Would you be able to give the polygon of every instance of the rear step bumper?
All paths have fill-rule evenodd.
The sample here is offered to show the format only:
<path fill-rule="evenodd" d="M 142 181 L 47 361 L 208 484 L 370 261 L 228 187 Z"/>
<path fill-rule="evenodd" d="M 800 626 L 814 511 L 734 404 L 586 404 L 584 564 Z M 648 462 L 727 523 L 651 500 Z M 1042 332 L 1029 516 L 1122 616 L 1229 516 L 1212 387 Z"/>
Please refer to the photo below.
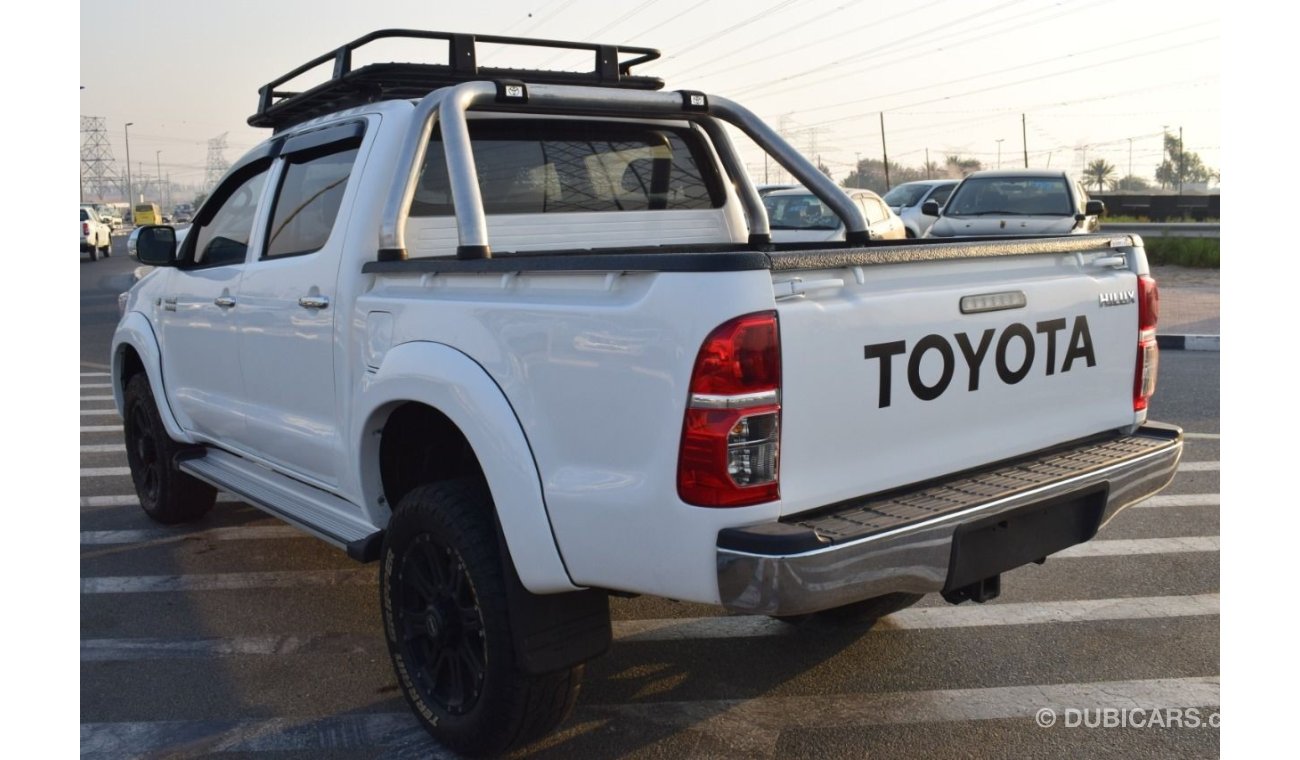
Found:
<path fill-rule="evenodd" d="M 1120 510 L 1161 490 L 1172 480 L 1182 455 L 1182 429 L 1152 422 L 1131 434 L 1094 439 L 882 495 L 875 495 L 784 518 L 779 522 L 720 531 L 717 544 L 717 572 L 722 605 L 733 612 L 774 615 L 796 615 L 835 607 L 893 592 L 927 593 L 949 589 L 1019 566 L 1088 539 Z"/>

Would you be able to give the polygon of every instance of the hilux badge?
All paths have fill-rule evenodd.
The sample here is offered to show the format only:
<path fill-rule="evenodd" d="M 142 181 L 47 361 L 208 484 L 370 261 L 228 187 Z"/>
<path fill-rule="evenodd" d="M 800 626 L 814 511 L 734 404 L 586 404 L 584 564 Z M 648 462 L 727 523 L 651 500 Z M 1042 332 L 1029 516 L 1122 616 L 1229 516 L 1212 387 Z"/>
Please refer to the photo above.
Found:
<path fill-rule="evenodd" d="M 1103 292 L 1099 294 L 1100 307 L 1119 306 L 1136 302 L 1136 296 L 1135 291 L 1129 290 L 1130 291 L 1108 292 Z"/>

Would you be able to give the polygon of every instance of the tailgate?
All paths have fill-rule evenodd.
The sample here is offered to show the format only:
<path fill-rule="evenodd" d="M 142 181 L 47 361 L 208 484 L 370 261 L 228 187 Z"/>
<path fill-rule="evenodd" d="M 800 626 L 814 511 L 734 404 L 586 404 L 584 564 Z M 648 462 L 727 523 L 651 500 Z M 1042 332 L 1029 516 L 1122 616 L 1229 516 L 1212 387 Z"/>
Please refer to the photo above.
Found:
<path fill-rule="evenodd" d="M 1138 305 L 1125 295 L 1136 291 L 1136 274 L 1101 262 L 1115 252 L 1096 254 L 1041 254 L 774 272 L 782 356 L 781 485 L 783 514 L 790 514 L 983 465 L 1089 435 L 1134 424 L 1133 392 L 1137 342 Z"/>

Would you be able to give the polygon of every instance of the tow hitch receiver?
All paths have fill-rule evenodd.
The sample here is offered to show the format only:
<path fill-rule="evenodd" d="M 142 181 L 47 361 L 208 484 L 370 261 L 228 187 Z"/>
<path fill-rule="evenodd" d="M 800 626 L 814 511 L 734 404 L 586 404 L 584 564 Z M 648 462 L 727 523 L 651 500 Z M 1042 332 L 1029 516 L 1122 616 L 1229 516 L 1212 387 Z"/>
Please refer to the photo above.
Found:
<path fill-rule="evenodd" d="M 940 593 L 946 601 L 952 604 L 959 604 L 965 601 L 973 601 L 977 603 L 983 603 L 999 596 L 1001 588 L 1001 575 L 999 574 L 950 590 L 946 589 Z"/>

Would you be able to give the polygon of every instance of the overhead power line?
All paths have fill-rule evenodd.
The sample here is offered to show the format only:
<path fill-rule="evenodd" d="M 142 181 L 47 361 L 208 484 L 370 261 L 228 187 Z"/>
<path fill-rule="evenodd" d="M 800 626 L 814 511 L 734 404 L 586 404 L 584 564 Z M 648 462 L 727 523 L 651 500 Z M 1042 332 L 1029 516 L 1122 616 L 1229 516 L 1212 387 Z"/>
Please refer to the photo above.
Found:
<path fill-rule="evenodd" d="M 967 90 L 956 96 L 941 96 L 898 106 L 901 109 L 913 108 L 922 105 L 950 100 L 954 97 L 963 97 L 988 92 L 1097 68 L 1104 66 L 1151 56 L 1177 49 L 1216 40 L 1218 38 L 1211 37 L 1191 41 L 1096 63 L 1072 68 L 972 90 Z M 818 126 L 858 119 L 877 113 L 881 108 L 818 122 Z"/>

